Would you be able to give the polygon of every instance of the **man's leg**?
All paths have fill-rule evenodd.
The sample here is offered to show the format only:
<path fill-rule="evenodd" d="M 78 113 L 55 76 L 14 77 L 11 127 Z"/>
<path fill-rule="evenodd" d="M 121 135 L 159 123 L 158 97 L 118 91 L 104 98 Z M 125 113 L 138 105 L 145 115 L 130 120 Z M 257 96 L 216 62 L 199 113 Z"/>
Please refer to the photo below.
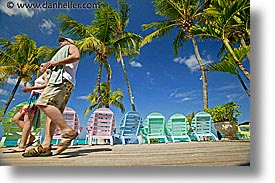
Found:
<path fill-rule="evenodd" d="M 52 121 L 51 120 L 48 116 L 46 119 L 46 123 L 45 136 L 42 144 L 41 144 L 43 148 L 46 148 L 51 146 L 52 138 L 53 137 L 57 124 Z"/>
<path fill-rule="evenodd" d="M 63 115 L 59 109 L 55 107 L 50 105 L 46 106 L 44 106 L 38 105 L 38 108 L 46 114 L 50 119 L 52 121 L 58 125 L 59 126 L 63 133 L 69 131 L 74 130 L 66 123 L 64 118 Z"/>

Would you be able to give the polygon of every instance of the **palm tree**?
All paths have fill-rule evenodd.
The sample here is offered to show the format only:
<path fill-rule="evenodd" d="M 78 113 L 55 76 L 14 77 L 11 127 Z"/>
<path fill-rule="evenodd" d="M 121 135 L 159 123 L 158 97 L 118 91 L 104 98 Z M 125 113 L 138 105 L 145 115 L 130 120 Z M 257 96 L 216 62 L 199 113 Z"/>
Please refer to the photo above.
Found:
<path fill-rule="evenodd" d="M 117 89 L 114 91 L 108 88 L 108 84 L 106 82 L 102 82 L 100 86 L 102 99 L 102 105 L 109 109 L 110 105 L 113 105 L 120 108 L 121 112 L 124 113 L 125 111 L 124 105 L 123 105 L 122 101 L 123 97 L 123 93 L 122 90 L 118 89 Z M 85 110 L 85 115 L 86 115 L 95 108 L 99 108 L 98 98 L 99 96 L 97 91 L 97 87 L 95 87 L 93 93 L 89 94 L 87 99 L 92 105 Z"/>
<path fill-rule="evenodd" d="M 108 62 L 108 58 L 114 55 L 118 60 L 122 60 L 122 55 L 128 56 L 133 55 L 133 49 L 138 50 L 135 40 L 141 38 L 136 35 L 130 33 L 120 32 L 125 30 L 118 27 L 119 17 L 122 16 L 118 12 L 114 10 L 107 4 L 102 2 L 100 8 L 96 10 L 94 14 L 95 18 L 92 23 L 92 25 L 84 25 L 78 22 L 67 15 L 62 15 L 58 16 L 58 19 L 61 23 L 61 27 L 60 31 L 65 34 L 72 37 L 79 39 L 76 43 L 81 53 L 90 55 L 95 54 L 95 61 L 99 62 L 98 74 L 96 83 L 98 95 L 98 103 L 99 107 L 102 107 L 102 98 L 100 93 L 101 91 L 100 87 L 102 71 L 104 65 L 108 73 L 107 80 L 107 91 L 110 87 L 111 73 L 111 68 Z"/>
<path fill-rule="evenodd" d="M 149 24 L 145 24 L 142 26 L 144 30 L 151 28 L 155 30 L 155 31 L 144 38 L 143 43 L 144 44 L 148 43 L 152 41 L 152 39 L 162 37 L 168 34 L 174 28 L 178 29 L 178 33 L 173 42 L 175 56 L 179 55 L 178 54 L 178 49 L 183 46 L 187 40 L 191 40 L 192 42 L 196 58 L 200 67 L 202 73 L 203 91 L 203 105 L 204 109 L 208 107 L 208 90 L 207 77 L 205 67 L 201 57 L 199 51 L 196 39 L 190 32 L 190 28 L 201 18 L 203 5 L 200 5 L 200 0 L 153 0 L 154 5 L 156 9 L 156 13 L 168 19 L 163 21 L 157 22 L 153 22 Z"/>
<path fill-rule="evenodd" d="M 142 38 L 140 35 L 125 31 L 129 21 L 130 8 L 128 4 L 123 0 L 118 1 L 119 5 L 118 9 L 116 12 L 116 25 L 115 29 L 116 33 L 116 40 L 115 38 L 114 43 L 115 52 L 114 54 L 118 62 L 120 62 L 123 70 L 124 76 L 128 91 L 132 108 L 132 111 L 136 111 L 136 109 L 133 96 L 131 87 L 127 74 L 126 68 L 124 62 L 123 56 L 132 57 L 136 56 L 140 51 L 140 49 Z"/>
<path fill-rule="evenodd" d="M 207 64 L 208 71 L 224 72 L 232 74 L 237 76 L 239 81 L 249 97 L 250 97 L 250 92 L 248 88 L 240 75 L 238 68 L 238 67 L 235 63 L 234 59 L 230 53 L 226 53 L 228 54 L 224 55 L 220 62 L 216 63 Z M 245 47 L 235 48 L 234 51 L 234 53 L 240 61 L 244 60 L 249 52 L 249 47 L 247 46 Z"/>
<path fill-rule="evenodd" d="M 249 16 L 250 0 L 238 0 L 226 1 L 214 0 L 210 2 L 209 8 L 204 9 L 204 15 L 207 19 L 207 20 L 203 27 L 198 24 L 192 27 L 190 31 L 193 35 L 198 36 L 202 38 L 211 38 L 221 40 L 227 50 L 232 56 L 235 63 L 247 79 L 250 81 L 250 74 L 249 72 L 242 63 L 237 57 L 234 52 L 233 46 L 236 45 L 236 35 L 240 39 L 243 46 L 245 46 L 246 41 L 241 38 L 246 34 L 247 43 L 249 40 L 250 33 L 249 26 Z"/>
<path fill-rule="evenodd" d="M 95 54 L 95 61 L 99 62 L 98 74 L 96 83 L 98 95 L 98 103 L 100 108 L 102 105 L 102 98 L 100 92 L 101 92 L 100 87 L 102 71 L 103 65 L 108 66 L 107 61 L 108 62 L 107 58 L 112 55 L 111 44 L 114 34 L 112 28 L 114 25 L 115 20 L 114 19 L 114 12 L 108 4 L 102 2 L 100 8 L 96 10 L 94 14 L 95 18 L 92 23 L 92 25 L 88 25 L 86 26 L 78 22 L 67 15 L 62 15 L 58 16 L 58 19 L 61 23 L 61 27 L 60 31 L 65 34 L 69 36 L 74 37 L 81 40 L 76 42 L 76 44 L 82 54 L 88 54 L 90 55 Z M 111 76 L 109 75 L 108 77 L 110 80 Z M 109 73 L 110 69 L 106 71 Z"/>
<path fill-rule="evenodd" d="M 28 35 L 24 34 L 20 34 L 13 37 L 14 41 L 12 42 L 6 39 L 2 38 L 0 40 L 0 76 L 2 84 L 6 84 L 7 78 L 11 76 L 15 76 L 17 80 L 15 85 L 5 105 L 3 110 L 4 114 L 5 114 L 21 82 L 21 81 L 25 83 L 29 82 L 32 78 L 35 73 L 39 68 L 39 60 L 48 59 L 45 57 L 50 49 L 44 46 L 37 48 L 35 40 L 30 39 Z"/>

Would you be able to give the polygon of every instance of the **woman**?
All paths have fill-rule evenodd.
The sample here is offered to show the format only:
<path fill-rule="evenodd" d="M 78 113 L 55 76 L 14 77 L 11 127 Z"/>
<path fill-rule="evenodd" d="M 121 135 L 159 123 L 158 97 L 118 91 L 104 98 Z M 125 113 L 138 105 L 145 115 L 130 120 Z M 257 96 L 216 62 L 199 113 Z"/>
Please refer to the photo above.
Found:
<path fill-rule="evenodd" d="M 28 100 L 27 99 L 27 104 L 22 107 L 14 116 L 12 120 L 14 122 L 22 129 L 22 136 L 21 140 L 19 144 L 16 148 L 12 149 L 8 149 L 8 150 L 3 152 L 3 153 L 7 153 L 24 152 L 26 148 L 30 146 L 34 143 L 35 143 L 35 138 L 31 133 L 31 129 L 33 121 L 35 115 L 39 115 L 39 110 L 35 104 L 36 101 L 40 95 L 43 90 L 46 86 L 48 82 L 48 78 L 46 72 L 46 68 L 44 64 L 40 64 L 40 71 L 42 75 L 36 79 L 33 86 L 22 88 L 22 92 L 27 92 L 32 91 L 30 96 Z M 28 139 L 28 144 L 27 142 Z"/>

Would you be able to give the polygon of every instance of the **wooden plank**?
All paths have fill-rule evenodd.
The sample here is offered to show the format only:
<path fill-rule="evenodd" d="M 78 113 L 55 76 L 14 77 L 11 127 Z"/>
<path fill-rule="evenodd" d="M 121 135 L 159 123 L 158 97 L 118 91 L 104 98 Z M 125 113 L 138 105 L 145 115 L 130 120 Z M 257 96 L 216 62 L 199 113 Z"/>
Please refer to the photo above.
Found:
<path fill-rule="evenodd" d="M 0 148 L 0 165 L 27 166 L 227 166 L 250 165 L 250 142 L 246 141 L 218 142 L 190 142 L 171 144 L 153 144 L 149 145 L 145 144 L 140 145 L 134 144 L 130 144 L 126 146 L 120 145 L 116 145 L 112 146 L 108 145 L 98 145 L 90 146 L 88 145 L 72 146 L 65 151 L 61 155 L 45 158 L 41 157 L 27 158 L 22 158 L 21 153 L 7 154 L 1 153 L 8 148 Z"/>

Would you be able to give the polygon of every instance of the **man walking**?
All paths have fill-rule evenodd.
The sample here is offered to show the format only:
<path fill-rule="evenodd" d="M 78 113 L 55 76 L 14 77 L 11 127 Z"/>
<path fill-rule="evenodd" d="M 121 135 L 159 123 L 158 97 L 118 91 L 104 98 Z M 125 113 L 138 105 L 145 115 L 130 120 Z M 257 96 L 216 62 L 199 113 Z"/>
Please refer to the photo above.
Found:
<path fill-rule="evenodd" d="M 55 155 L 59 154 L 65 150 L 70 144 L 73 139 L 77 137 L 78 134 L 66 123 L 64 118 L 62 114 L 69 99 L 76 82 L 76 73 L 80 57 L 80 53 L 78 49 L 74 44 L 72 39 L 63 37 L 59 37 L 58 40 L 60 45 L 60 49 L 58 51 L 51 60 L 45 63 L 45 67 L 47 67 L 49 72 L 49 80 L 48 84 L 36 102 L 36 106 L 41 110 L 47 115 L 46 128 L 45 137 L 43 143 L 39 145 L 37 149 L 32 149 L 23 153 L 23 157 L 44 156 L 52 156 L 51 147 L 51 143 L 54 132 L 57 124 L 62 131 L 62 139 L 55 153 Z"/>

